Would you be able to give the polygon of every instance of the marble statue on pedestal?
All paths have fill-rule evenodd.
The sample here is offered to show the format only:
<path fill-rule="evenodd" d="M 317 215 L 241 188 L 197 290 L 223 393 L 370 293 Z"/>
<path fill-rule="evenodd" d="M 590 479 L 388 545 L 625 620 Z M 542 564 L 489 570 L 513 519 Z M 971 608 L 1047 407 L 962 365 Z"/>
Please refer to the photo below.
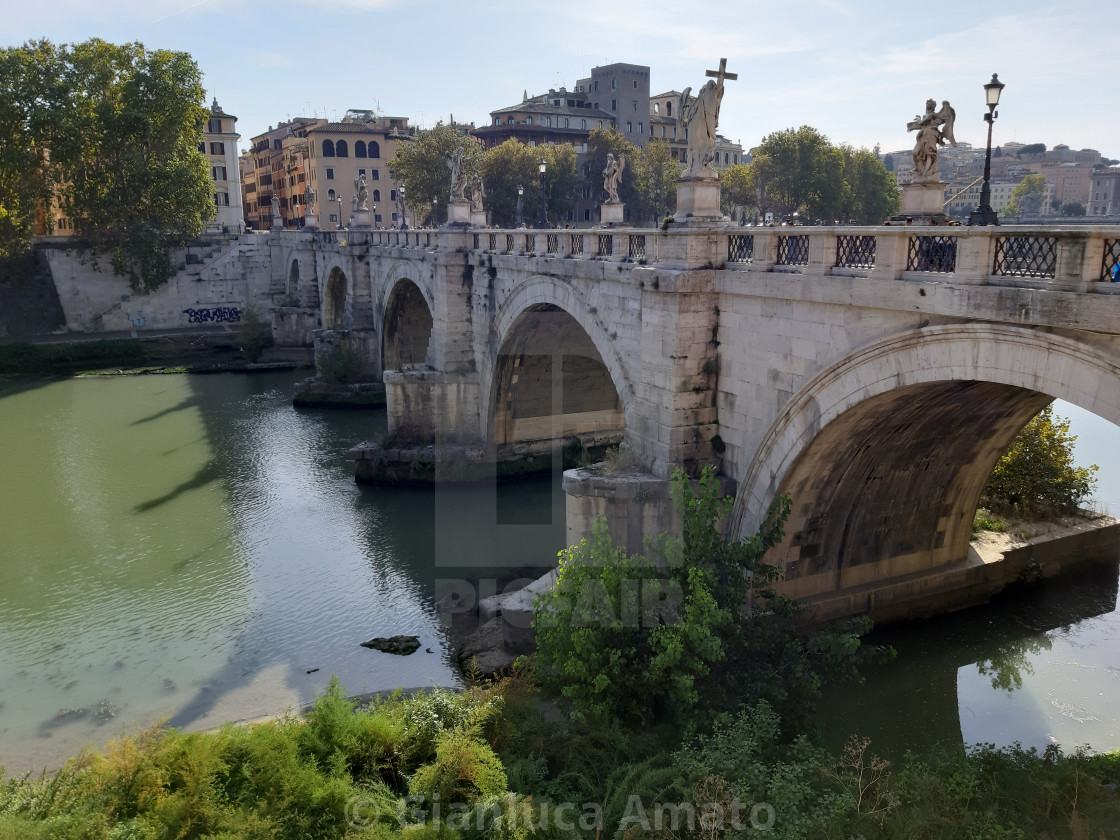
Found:
<path fill-rule="evenodd" d="M 928 99 L 926 105 L 925 115 L 917 116 L 907 124 L 907 131 L 917 131 L 916 144 L 913 153 L 914 168 L 912 172 L 912 183 L 940 183 L 938 156 L 939 147 L 945 145 L 956 145 L 954 134 L 955 112 L 948 102 L 943 100 L 941 110 L 936 110 L 936 100 Z"/>
<path fill-rule="evenodd" d="M 271 213 L 274 218 L 280 217 L 280 209 L 279 198 L 275 193 L 271 198 Z"/>
<path fill-rule="evenodd" d="M 472 176 L 471 199 L 471 207 L 472 213 L 477 213 L 484 212 L 484 200 L 485 192 L 482 176 L 476 173 Z"/>
<path fill-rule="evenodd" d="M 603 186 L 608 195 L 607 204 L 620 204 L 618 189 L 622 174 L 626 164 L 625 156 L 621 154 L 616 159 L 613 153 L 608 153 L 605 167 L 603 171 L 604 181 Z"/>
<path fill-rule="evenodd" d="M 305 189 L 304 196 L 305 214 L 312 217 L 315 213 L 316 203 L 316 194 L 313 188 L 308 184 Z"/>
<path fill-rule="evenodd" d="M 368 211 L 368 188 L 364 174 L 359 174 L 354 180 L 355 191 L 354 206 L 354 210 Z"/>
<path fill-rule="evenodd" d="M 726 73 L 726 59 L 722 58 L 718 71 L 706 70 L 706 75 L 713 77 L 700 90 L 696 96 L 692 96 L 690 87 L 685 88 L 679 97 L 678 112 L 686 133 L 687 143 L 687 167 L 682 178 L 715 178 L 717 174 L 711 164 L 716 158 L 716 146 L 719 111 L 724 91 L 724 79 L 737 79 L 737 74 Z"/>
<path fill-rule="evenodd" d="M 463 149 L 459 148 L 455 152 L 447 153 L 446 158 L 447 165 L 451 172 L 451 180 L 450 201 L 467 201 L 465 194 L 466 186 L 466 172 L 462 165 Z"/>

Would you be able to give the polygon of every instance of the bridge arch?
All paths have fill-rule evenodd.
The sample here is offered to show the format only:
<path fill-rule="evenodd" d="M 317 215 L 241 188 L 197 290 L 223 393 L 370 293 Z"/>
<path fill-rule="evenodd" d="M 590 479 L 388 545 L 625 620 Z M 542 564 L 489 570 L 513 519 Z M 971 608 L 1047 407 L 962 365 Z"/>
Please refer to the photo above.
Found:
<path fill-rule="evenodd" d="M 323 303 L 323 325 L 325 329 L 332 330 L 346 329 L 349 321 L 349 315 L 347 306 L 350 295 L 350 283 L 346 274 L 340 266 L 334 264 L 327 275 L 324 293 L 322 297 Z"/>
<path fill-rule="evenodd" d="M 404 370 L 421 368 L 433 365 L 431 348 L 434 320 L 432 310 L 423 292 L 414 280 L 402 277 L 391 287 L 386 296 L 382 321 L 382 343 L 381 350 L 384 370 Z"/>
<path fill-rule="evenodd" d="M 480 369 L 480 389 L 484 399 L 484 426 L 491 440 L 500 446 L 554 438 L 556 432 L 565 437 L 578 435 L 586 442 L 600 436 L 616 436 L 625 428 L 634 393 L 614 345 L 591 311 L 588 302 L 570 286 L 557 284 L 551 278 L 533 277 L 513 290 L 500 307 L 489 335 L 487 362 Z M 558 414 L 554 414 L 556 398 L 560 401 Z"/>
<path fill-rule="evenodd" d="M 1028 328 L 988 324 L 927 327 L 872 344 L 817 375 L 784 407 L 763 440 L 745 474 L 729 522 L 729 533 L 743 537 L 753 532 L 775 494 L 788 491 L 794 502 L 785 537 L 772 560 L 785 569 L 784 591 L 796 597 L 808 597 L 962 561 L 967 557 L 972 519 L 980 493 L 996 461 L 1023 425 L 1054 398 L 1064 399 L 1113 422 L 1120 423 L 1120 355 L 1061 336 Z"/>

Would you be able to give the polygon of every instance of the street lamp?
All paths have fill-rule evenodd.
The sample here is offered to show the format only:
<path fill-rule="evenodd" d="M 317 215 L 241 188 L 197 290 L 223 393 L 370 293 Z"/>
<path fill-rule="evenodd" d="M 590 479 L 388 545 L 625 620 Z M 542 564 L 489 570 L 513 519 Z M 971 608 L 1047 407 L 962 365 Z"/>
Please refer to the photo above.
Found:
<path fill-rule="evenodd" d="M 970 213 L 968 225 L 999 225 L 998 216 L 990 205 L 990 173 L 992 130 L 993 123 L 998 114 L 995 110 L 998 104 L 1001 92 L 1005 85 L 998 80 L 997 74 L 993 73 L 991 81 L 984 86 L 988 111 L 983 118 L 988 125 L 986 154 L 982 188 L 979 206 Z"/>
<path fill-rule="evenodd" d="M 523 223 L 523 198 L 524 188 L 520 183 L 517 187 L 517 193 L 518 197 L 517 202 L 517 227 L 521 227 Z"/>
<path fill-rule="evenodd" d="M 336 197 L 336 201 L 338 205 L 338 224 L 337 229 L 340 230 L 342 229 L 342 209 L 343 201 L 342 203 L 341 192 Z"/>
<path fill-rule="evenodd" d="M 544 229 L 547 228 L 546 199 L 545 190 L 545 175 L 547 167 L 546 160 L 542 157 L 538 164 L 540 175 L 541 197 L 540 228 Z"/>
<path fill-rule="evenodd" d="M 402 230 L 408 230 L 406 215 L 405 192 L 405 184 L 399 184 L 397 189 L 400 206 L 401 223 L 400 228 Z"/>

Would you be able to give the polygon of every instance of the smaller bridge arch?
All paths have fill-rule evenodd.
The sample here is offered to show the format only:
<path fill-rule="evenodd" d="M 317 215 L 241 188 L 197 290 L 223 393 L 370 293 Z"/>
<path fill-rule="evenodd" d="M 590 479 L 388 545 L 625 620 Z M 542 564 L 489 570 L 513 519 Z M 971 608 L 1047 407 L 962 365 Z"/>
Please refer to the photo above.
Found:
<path fill-rule="evenodd" d="M 434 362 L 431 345 L 433 337 L 433 314 L 426 298 L 416 282 L 410 278 L 402 278 L 394 283 L 386 296 L 384 311 L 381 348 L 384 370 L 405 370 L 432 367 Z"/>
<path fill-rule="evenodd" d="M 346 274 L 340 266 L 332 265 L 327 276 L 323 298 L 323 325 L 325 329 L 332 330 L 346 329 L 349 320 L 348 301 L 350 294 L 350 282 Z"/>

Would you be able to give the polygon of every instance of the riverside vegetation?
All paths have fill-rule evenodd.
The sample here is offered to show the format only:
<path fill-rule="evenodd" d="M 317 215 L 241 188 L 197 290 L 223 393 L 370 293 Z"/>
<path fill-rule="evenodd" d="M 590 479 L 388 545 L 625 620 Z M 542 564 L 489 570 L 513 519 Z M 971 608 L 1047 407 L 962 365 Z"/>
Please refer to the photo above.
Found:
<path fill-rule="evenodd" d="M 766 549 L 781 538 L 790 501 L 778 499 L 757 535 L 741 543 L 722 540 L 715 525 L 728 507 L 709 472 L 695 486 L 679 473 L 673 480 L 673 496 L 683 515 L 683 540 L 663 537 L 651 546 L 650 557 L 628 556 L 614 548 L 600 523 L 592 538 L 562 553 L 558 588 L 538 608 L 538 653 L 504 680 L 406 697 L 399 693 L 356 707 L 335 679 L 306 715 L 208 733 L 185 733 L 156 726 L 74 759 L 57 774 L 0 780 L 0 840 L 57 838 L 254 840 L 268 838 L 534 838 L 538 837 L 699 838 L 1109 838 L 1120 824 L 1120 753 L 1097 755 L 951 744 L 893 765 L 874 754 L 873 745 L 855 733 L 839 756 L 823 748 L 809 721 L 824 682 L 857 678 L 860 664 L 891 653 L 859 644 L 867 622 L 853 622 L 805 635 L 793 625 L 797 606 L 769 588 L 778 572 L 763 561 Z"/>

